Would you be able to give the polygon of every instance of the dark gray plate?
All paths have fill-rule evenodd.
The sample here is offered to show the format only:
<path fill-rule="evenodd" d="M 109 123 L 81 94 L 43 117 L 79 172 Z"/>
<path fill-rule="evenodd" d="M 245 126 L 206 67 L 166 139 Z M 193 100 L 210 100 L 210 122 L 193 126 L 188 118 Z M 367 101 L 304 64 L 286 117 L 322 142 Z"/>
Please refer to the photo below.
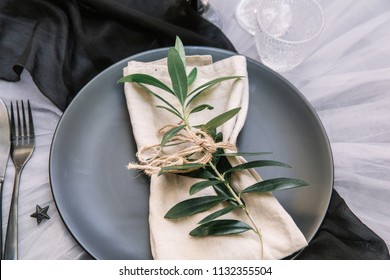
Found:
<path fill-rule="evenodd" d="M 145 176 L 129 171 L 125 168 L 128 162 L 133 160 L 136 150 L 123 91 L 123 85 L 115 83 L 122 75 L 122 70 L 128 60 L 151 61 L 165 57 L 168 49 L 159 49 L 135 55 L 117 63 L 100 74 L 83 88 L 62 116 L 55 134 L 50 155 L 50 177 L 53 193 L 58 210 L 71 233 L 84 249 L 97 259 L 151 259 L 148 226 L 148 180 Z M 333 165 L 331 151 L 326 134 L 315 112 L 299 91 L 283 78 L 254 60 L 247 59 L 250 87 L 250 106 L 247 120 L 238 142 L 241 151 L 264 151 L 274 153 L 267 158 L 283 161 L 291 165 L 292 169 L 276 168 L 261 169 L 260 173 L 265 179 L 277 176 L 289 176 L 306 180 L 312 186 L 274 193 L 295 221 L 308 240 L 312 239 L 323 219 L 329 203 L 333 180 Z M 235 53 L 212 48 L 196 47 L 189 47 L 186 54 L 211 54 L 215 61 L 231 56 Z"/>

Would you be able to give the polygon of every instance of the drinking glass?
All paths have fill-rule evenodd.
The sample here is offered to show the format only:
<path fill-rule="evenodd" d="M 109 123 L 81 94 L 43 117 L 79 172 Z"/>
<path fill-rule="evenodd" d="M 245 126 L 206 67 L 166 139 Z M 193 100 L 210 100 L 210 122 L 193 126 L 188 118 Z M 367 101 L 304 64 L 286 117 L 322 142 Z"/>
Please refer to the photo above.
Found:
<path fill-rule="evenodd" d="M 252 35 L 255 35 L 256 25 L 256 21 L 257 5 L 259 1 L 260 0 L 241 0 L 238 4 L 235 11 L 235 15 L 238 22 L 241 27 L 246 31 Z"/>
<path fill-rule="evenodd" d="M 257 25 L 255 33 L 255 37 L 256 47 L 262 63 L 274 70 L 280 72 L 291 70 L 298 65 L 303 62 L 316 45 L 320 34 L 324 26 L 324 14 L 322 9 L 318 3 L 314 0 L 259 0 L 257 5 L 256 20 Z"/>

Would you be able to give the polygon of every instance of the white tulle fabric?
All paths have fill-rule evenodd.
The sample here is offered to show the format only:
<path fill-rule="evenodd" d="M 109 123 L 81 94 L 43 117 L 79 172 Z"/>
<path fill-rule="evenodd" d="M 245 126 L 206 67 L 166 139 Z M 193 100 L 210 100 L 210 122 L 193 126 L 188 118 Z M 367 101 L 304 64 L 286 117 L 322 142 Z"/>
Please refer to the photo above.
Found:
<path fill-rule="evenodd" d="M 326 24 L 318 46 L 303 64 L 292 70 L 282 74 L 302 92 L 313 106 L 321 119 L 328 134 L 333 152 L 335 167 L 335 187 L 355 214 L 384 240 L 390 249 L 390 62 L 390 1 L 386 0 L 323 0 L 318 1 L 325 11 Z M 48 163 L 50 144 L 61 112 L 41 94 L 25 70 L 19 83 L 10 83 L 0 80 L 0 97 L 6 102 L 22 98 L 29 98 L 34 109 L 35 123 L 37 138 L 37 147 L 32 158 L 23 173 L 20 192 L 19 229 L 20 238 L 19 257 L 23 259 L 84 259 L 89 257 L 73 239 L 63 223 L 55 207 L 49 184 Z M 253 37 L 240 28 L 234 17 L 235 8 L 240 0 L 210 0 L 211 5 L 219 12 L 222 20 L 222 30 L 232 42 L 239 53 L 258 60 Z M 43 223 L 37 228 L 35 220 L 29 217 L 31 210 L 28 206 L 39 201 L 50 206 L 50 223 Z M 3 229 L 4 231 L 9 206 L 13 176 L 13 165 L 9 162 L 3 196 Z"/>
<path fill-rule="evenodd" d="M 335 170 L 335 188 L 346 201 L 353 212 L 368 226 L 386 241 L 390 248 L 390 215 L 388 210 L 390 206 L 390 36 L 388 29 L 390 22 L 390 2 L 385 0 L 345 0 L 341 1 L 321 0 L 319 3 L 324 10 L 326 23 L 318 46 L 300 66 L 282 75 L 295 85 L 304 95 L 315 109 L 324 125 L 330 140 L 334 158 Z M 253 37 L 238 27 L 236 21 L 231 20 L 234 16 L 234 7 L 240 1 L 234 0 L 215 0 L 211 2 L 223 17 L 222 29 L 235 46 L 238 52 L 259 61 Z"/>

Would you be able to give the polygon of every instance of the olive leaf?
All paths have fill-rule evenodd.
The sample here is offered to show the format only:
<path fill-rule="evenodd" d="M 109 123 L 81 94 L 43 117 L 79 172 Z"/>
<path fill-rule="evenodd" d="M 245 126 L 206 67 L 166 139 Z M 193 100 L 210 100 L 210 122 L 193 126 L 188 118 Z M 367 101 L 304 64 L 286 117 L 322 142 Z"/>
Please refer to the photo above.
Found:
<path fill-rule="evenodd" d="M 193 215 L 198 213 L 203 212 L 217 205 L 226 200 L 226 198 L 219 196 L 202 196 L 204 197 L 199 197 L 186 200 L 180 202 L 174 206 L 166 213 L 165 218 L 170 219 L 175 219 Z"/>
<path fill-rule="evenodd" d="M 168 65 L 168 71 L 171 79 L 173 91 L 175 95 L 183 106 L 187 97 L 188 83 L 187 77 L 184 65 L 179 53 L 175 48 L 170 48 L 168 52 L 168 57 L 167 61 Z"/>
<path fill-rule="evenodd" d="M 148 88 L 142 84 L 138 84 L 145 92 L 150 94 L 152 95 L 170 107 L 172 111 L 173 111 L 180 116 L 181 116 L 179 111 L 171 104 L 169 102 L 159 95 L 155 93 Z"/>
<path fill-rule="evenodd" d="M 204 181 L 198 182 L 192 185 L 189 191 L 189 194 L 192 195 L 206 188 L 214 185 L 219 184 L 222 182 L 218 180 L 210 180 L 208 181 Z"/>
<path fill-rule="evenodd" d="M 234 79 L 239 79 L 243 77 L 239 76 L 227 76 L 225 77 L 221 77 L 205 83 L 195 89 L 188 94 L 188 97 L 192 95 L 193 95 L 186 104 L 186 108 L 187 107 L 198 97 L 202 94 L 208 92 L 206 91 L 213 87 L 220 83 L 220 82 L 229 80 Z"/>
<path fill-rule="evenodd" d="M 246 223 L 238 220 L 227 219 L 225 220 L 216 220 L 208 222 L 209 223 L 202 224 L 190 232 L 190 236 L 200 237 L 209 236 L 213 236 L 228 235 L 241 233 L 250 230 L 254 229 Z"/>
<path fill-rule="evenodd" d="M 234 79 L 236 79 L 245 78 L 241 76 L 224 76 L 226 77 L 222 77 L 214 79 L 199 86 L 193 90 L 189 93 L 189 96 L 193 94 L 198 93 L 203 90 L 208 89 L 218 84 L 223 81 Z"/>
<path fill-rule="evenodd" d="M 237 165 L 226 171 L 225 173 L 235 172 L 244 170 L 249 169 L 261 167 L 272 166 L 276 166 L 290 168 L 290 166 L 284 163 L 278 161 L 268 160 L 259 160 L 255 161 L 252 161 Z"/>
<path fill-rule="evenodd" d="M 206 104 L 201 104 L 203 105 L 200 105 L 194 108 L 190 111 L 190 115 L 191 114 L 202 111 L 206 109 L 211 110 L 215 108 L 210 105 Z"/>
<path fill-rule="evenodd" d="M 196 80 L 197 74 L 197 68 L 195 68 L 197 67 L 193 68 L 189 74 L 187 79 L 188 81 L 188 86 L 192 85 L 195 80 Z"/>
<path fill-rule="evenodd" d="M 170 172 L 175 171 L 181 171 L 191 169 L 196 169 L 206 166 L 203 164 L 199 164 L 193 163 L 195 164 L 191 164 L 175 165 L 162 167 L 160 172 L 159 175 Z"/>
<path fill-rule="evenodd" d="M 175 127 L 166 132 L 163 136 L 161 143 L 161 147 L 164 147 L 169 140 L 170 140 L 178 134 L 186 125 L 181 125 L 176 127 Z"/>
<path fill-rule="evenodd" d="M 181 176 L 188 177 L 198 179 L 210 179 L 215 178 L 216 175 L 208 168 L 204 167 L 193 171 L 177 174 Z"/>
<path fill-rule="evenodd" d="M 248 193 L 256 193 L 269 192 L 279 190 L 291 189 L 292 188 L 307 186 L 308 185 L 306 181 L 290 178 L 276 178 L 274 179 L 270 179 L 262 181 L 261 181 L 250 186 L 241 191 L 241 194 Z"/>
<path fill-rule="evenodd" d="M 184 120 L 182 116 L 176 111 L 172 109 L 165 106 L 160 105 L 156 105 L 157 108 L 160 108 L 166 110 L 171 113 L 173 114 L 182 120 Z"/>
<path fill-rule="evenodd" d="M 174 94 L 174 92 L 166 85 L 161 81 L 152 76 L 145 74 L 130 74 L 118 80 L 118 83 L 132 82 L 137 83 L 151 85 L 166 91 L 172 94 Z"/>
<path fill-rule="evenodd" d="M 186 59 L 184 46 L 181 40 L 178 36 L 176 36 L 175 47 L 175 48 L 178 52 L 183 64 L 184 68 L 186 67 Z"/>
<path fill-rule="evenodd" d="M 200 221 L 199 220 L 198 224 L 204 224 L 209 222 L 217 218 L 229 213 L 238 208 L 242 208 L 240 206 L 236 205 L 234 206 L 226 207 L 216 211 L 217 212 L 212 213 L 204 218 Z"/>
<path fill-rule="evenodd" d="M 216 128 L 220 126 L 232 118 L 239 112 L 241 108 L 236 108 L 225 112 L 212 119 L 204 125 L 202 126 L 202 130 L 205 131 L 209 131 Z"/>

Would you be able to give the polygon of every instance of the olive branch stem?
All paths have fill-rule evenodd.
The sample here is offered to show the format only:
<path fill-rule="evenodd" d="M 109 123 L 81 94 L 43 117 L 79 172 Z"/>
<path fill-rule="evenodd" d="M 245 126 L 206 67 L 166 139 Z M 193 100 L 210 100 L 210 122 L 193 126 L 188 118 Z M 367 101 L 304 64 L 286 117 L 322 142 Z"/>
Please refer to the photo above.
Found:
<path fill-rule="evenodd" d="M 230 184 L 230 183 L 225 181 L 224 176 L 223 176 L 212 162 L 209 162 L 210 167 L 212 168 L 218 177 L 225 185 L 229 191 L 246 215 L 250 221 L 253 227 L 253 230 L 259 238 L 260 244 L 261 250 L 260 248 L 261 259 L 263 259 L 264 252 L 263 251 L 263 239 L 261 231 L 258 227 L 252 216 L 248 211 L 246 206 L 243 202 L 241 198 L 236 192 Z"/>

